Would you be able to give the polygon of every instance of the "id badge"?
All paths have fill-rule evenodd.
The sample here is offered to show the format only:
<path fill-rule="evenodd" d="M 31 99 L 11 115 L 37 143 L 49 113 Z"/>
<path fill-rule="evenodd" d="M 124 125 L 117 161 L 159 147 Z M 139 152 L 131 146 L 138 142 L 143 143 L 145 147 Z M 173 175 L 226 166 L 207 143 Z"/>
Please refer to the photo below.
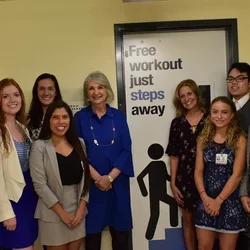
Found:
<path fill-rule="evenodd" d="M 226 165 L 227 163 L 227 159 L 228 155 L 226 154 L 216 154 L 216 158 L 215 163 L 218 165 Z"/>

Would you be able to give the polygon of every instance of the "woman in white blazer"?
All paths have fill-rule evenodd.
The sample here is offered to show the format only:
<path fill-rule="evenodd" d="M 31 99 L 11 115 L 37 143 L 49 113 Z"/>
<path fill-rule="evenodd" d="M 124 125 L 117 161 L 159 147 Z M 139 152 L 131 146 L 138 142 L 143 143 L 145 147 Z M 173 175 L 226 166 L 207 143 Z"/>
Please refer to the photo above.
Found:
<path fill-rule="evenodd" d="M 34 217 L 35 208 L 37 203 L 37 197 L 32 184 L 29 168 L 29 155 L 31 144 L 31 140 L 27 131 L 24 126 L 26 122 L 25 107 L 25 102 L 23 92 L 17 83 L 12 79 L 7 79 L 0 80 L 0 168 L 0 246 L 7 248 L 26 248 L 26 250 L 33 248 L 33 244 L 37 237 L 38 232 L 37 221 Z"/>
<path fill-rule="evenodd" d="M 47 109 L 39 139 L 34 142 L 32 147 L 30 159 L 31 174 L 35 189 L 39 197 L 35 215 L 39 222 L 39 234 L 41 243 L 46 246 L 47 250 L 59 249 L 79 249 L 85 236 L 85 226 L 86 204 L 88 201 L 88 192 L 90 180 L 89 167 L 83 144 L 78 138 L 76 132 L 72 112 L 69 106 L 63 101 L 55 101 Z"/>

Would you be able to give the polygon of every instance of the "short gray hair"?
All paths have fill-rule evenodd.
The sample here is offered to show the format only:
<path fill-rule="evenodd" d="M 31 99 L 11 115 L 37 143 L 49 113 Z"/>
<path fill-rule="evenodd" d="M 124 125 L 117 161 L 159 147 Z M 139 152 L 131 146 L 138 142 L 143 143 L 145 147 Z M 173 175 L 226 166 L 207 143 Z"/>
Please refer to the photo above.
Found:
<path fill-rule="evenodd" d="M 83 85 L 84 97 L 84 105 L 86 106 L 90 104 L 90 103 L 88 100 L 88 85 L 92 80 L 101 85 L 104 86 L 107 92 L 107 96 L 106 103 L 108 103 L 108 104 L 112 102 L 114 98 L 114 94 L 109 81 L 107 77 L 101 72 L 97 71 L 90 73 L 85 80 Z"/>

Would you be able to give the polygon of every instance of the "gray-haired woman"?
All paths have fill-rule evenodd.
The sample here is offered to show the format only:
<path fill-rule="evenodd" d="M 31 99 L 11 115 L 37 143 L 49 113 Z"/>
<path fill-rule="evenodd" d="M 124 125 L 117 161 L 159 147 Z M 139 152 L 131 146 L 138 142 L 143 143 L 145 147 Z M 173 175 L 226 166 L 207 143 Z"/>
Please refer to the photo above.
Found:
<path fill-rule="evenodd" d="M 109 104 L 113 99 L 113 92 L 106 76 L 100 72 L 92 72 L 86 79 L 84 83 L 84 100 L 87 107 L 75 114 L 75 118 L 79 137 L 84 139 L 89 160 L 92 180 L 90 188 L 89 204 L 87 206 L 88 210 L 88 214 L 86 218 L 86 229 L 87 233 L 86 240 L 86 249 L 91 250 L 99 250 L 101 245 L 101 233 L 106 226 L 109 226 L 112 239 L 113 250 L 128 250 L 129 232 L 132 228 L 132 220 L 130 203 L 129 178 L 134 176 L 131 151 L 131 140 L 127 123 L 124 114 L 118 110 L 109 106 Z"/>

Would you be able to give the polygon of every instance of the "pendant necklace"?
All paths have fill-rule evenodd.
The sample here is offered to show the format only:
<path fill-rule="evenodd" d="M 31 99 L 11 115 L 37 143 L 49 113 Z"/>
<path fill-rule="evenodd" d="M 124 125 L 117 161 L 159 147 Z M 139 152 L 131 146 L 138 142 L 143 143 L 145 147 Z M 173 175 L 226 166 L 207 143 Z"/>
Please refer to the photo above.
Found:
<path fill-rule="evenodd" d="M 195 134 L 196 133 L 197 125 L 191 125 L 190 130 L 191 128 L 192 134 Z"/>
<path fill-rule="evenodd" d="M 92 123 L 92 119 L 91 117 L 89 118 L 90 124 L 90 129 L 92 133 L 93 139 L 94 144 L 98 146 L 109 146 L 115 143 L 115 128 L 114 124 L 113 115 L 112 116 L 112 130 L 113 134 L 112 139 L 109 144 L 99 144 L 99 143 L 95 135 L 94 128 Z"/>

